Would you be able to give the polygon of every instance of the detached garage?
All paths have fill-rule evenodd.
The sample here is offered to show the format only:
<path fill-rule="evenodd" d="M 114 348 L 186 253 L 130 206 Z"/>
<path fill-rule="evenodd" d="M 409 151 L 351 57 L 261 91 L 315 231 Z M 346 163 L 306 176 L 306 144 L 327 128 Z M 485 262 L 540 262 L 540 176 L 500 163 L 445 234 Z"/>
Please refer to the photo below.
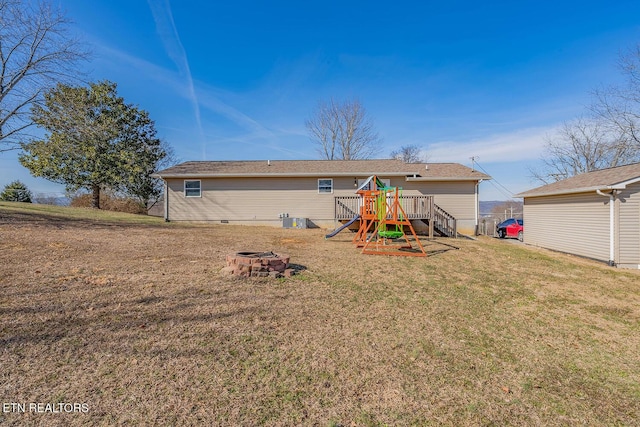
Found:
<path fill-rule="evenodd" d="M 640 163 L 596 171 L 579 175 L 515 195 L 524 199 L 524 220 L 525 224 L 524 241 L 528 244 L 599 260 L 621 268 L 640 269 Z"/>

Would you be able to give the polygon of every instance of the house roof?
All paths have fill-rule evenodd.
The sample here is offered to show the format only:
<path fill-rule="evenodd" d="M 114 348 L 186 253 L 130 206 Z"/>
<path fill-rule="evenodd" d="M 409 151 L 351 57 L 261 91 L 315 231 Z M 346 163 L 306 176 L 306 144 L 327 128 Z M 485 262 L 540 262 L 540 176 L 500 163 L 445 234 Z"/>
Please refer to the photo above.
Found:
<path fill-rule="evenodd" d="M 392 176 L 404 176 L 411 180 L 421 181 L 436 180 L 440 181 L 445 180 L 458 181 L 463 180 L 474 181 L 491 179 L 490 176 L 457 163 L 406 163 L 399 160 L 387 159 L 377 160 L 270 160 L 248 161 L 188 161 L 158 172 L 154 175 L 164 179 L 173 178 L 203 178 L 236 177 L 315 177 L 350 176 L 356 175 L 363 176 L 377 175 Z"/>
<path fill-rule="evenodd" d="M 599 190 L 607 190 L 624 189 L 628 185 L 640 181 L 640 163 L 637 163 L 628 165 L 599 170 L 581 174 L 527 191 L 515 195 L 515 197 L 535 197 L 589 192 Z"/>

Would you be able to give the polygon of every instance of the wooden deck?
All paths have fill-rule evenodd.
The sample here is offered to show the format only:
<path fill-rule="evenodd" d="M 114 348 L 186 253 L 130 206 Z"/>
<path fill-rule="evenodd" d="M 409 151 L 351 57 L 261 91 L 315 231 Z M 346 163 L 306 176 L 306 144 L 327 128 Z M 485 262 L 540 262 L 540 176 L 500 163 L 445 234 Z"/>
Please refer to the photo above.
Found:
<path fill-rule="evenodd" d="M 421 220 L 433 226 L 439 232 L 443 235 L 451 237 L 457 237 L 457 222 L 455 218 L 434 203 L 434 196 L 424 195 L 402 195 L 400 198 L 400 203 L 409 220 Z M 350 220 L 360 214 L 362 201 L 361 196 L 356 195 L 352 196 L 335 196 L 334 215 L 335 219 L 339 221 Z"/>
<path fill-rule="evenodd" d="M 434 217 L 435 206 L 433 196 L 421 195 L 404 195 L 399 197 L 401 205 L 408 219 L 414 219 L 418 220 L 425 219 L 430 219 Z M 359 214 L 362 201 L 361 196 L 335 196 L 335 220 L 349 220 Z"/>

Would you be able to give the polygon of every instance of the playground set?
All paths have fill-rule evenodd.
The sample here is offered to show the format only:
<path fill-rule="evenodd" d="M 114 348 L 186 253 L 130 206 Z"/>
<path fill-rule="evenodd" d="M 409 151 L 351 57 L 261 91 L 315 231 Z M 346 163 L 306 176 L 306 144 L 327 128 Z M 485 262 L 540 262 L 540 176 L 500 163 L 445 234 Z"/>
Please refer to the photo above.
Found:
<path fill-rule="evenodd" d="M 401 187 L 387 187 L 377 176 L 373 175 L 366 180 L 355 192 L 361 196 L 360 212 L 348 222 L 324 237 L 331 238 L 355 222 L 360 221 L 359 228 L 352 242 L 362 249 L 362 254 L 371 254 L 397 256 L 410 256 L 425 257 L 426 253 L 400 203 Z M 414 248 L 404 230 L 408 230 L 413 237 L 418 248 Z"/>

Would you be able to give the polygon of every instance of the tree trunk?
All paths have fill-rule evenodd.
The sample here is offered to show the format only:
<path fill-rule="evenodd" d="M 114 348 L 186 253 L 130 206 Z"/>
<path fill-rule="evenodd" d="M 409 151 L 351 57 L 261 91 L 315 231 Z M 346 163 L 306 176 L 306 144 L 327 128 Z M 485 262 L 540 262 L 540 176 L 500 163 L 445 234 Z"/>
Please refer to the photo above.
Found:
<path fill-rule="evenodd" d="M 96 184 L 92 184 L 92 205 L 91 207 L 96 209 L 100 209 L 100 186 Z"/>

